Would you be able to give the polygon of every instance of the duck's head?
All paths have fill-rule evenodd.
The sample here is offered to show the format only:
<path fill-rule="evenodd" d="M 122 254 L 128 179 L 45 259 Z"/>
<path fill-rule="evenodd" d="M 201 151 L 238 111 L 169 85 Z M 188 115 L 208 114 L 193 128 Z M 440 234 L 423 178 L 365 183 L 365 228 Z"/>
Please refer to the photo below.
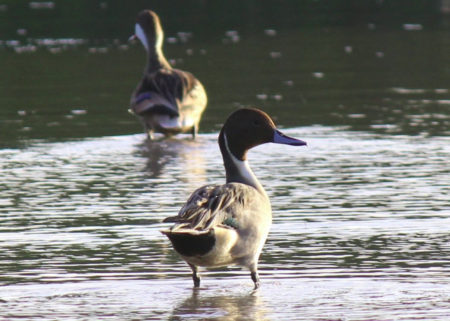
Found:
<path fill-rule="evenodd" d="M 294 138 L 285 135 L 277 129 L 274 123 L 268 114 L 256 108 L 243 108 L 234 112 L 229 116 L 224 125 L 219 136 L 219 144 L 223 153 L 231 153 L 237 159 L 241 161 L 245 161 L 248 150 L 256 146 L 266 143 L 274 143 L 291 145 L 296 146 L 303 146 L 307 144 L 304 141 Z"/>
<path fill-rule="evenodd" d="M 163 32 L 158 15 L 154 12 L 150 10 L 142 10 L 138 15 L 136 20 L 135 29 L 135 34 L 130 37 L 130 40 L 138 38 L 148 52 L 153 46 L 156 50 L 160 50 L 162 45 L 163 39 Z"/>

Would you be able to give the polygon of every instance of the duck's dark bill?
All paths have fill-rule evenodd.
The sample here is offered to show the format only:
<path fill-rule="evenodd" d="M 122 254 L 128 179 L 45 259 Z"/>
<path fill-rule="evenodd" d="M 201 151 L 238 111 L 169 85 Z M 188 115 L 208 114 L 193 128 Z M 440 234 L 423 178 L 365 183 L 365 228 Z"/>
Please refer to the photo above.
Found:
<path fill-rule="evenodd" d="M 273 143 L 284 144 L 296 146 L 303 146 L 308 144 L 304 141 L 284 135 L 284 134 L 277 130 L 274 131 Z"/>

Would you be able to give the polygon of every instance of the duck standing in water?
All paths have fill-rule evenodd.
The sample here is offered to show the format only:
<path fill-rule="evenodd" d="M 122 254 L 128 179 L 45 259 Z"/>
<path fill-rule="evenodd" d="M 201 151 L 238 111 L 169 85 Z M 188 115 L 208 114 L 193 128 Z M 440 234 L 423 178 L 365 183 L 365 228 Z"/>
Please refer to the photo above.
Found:
<path fill-rule="evenodd" d="M 201 116 L 207 104 L 207 95 L 200 81 L 188 72 L 172 68 L 162 53 L 163 32 L 158 15 L 151 10 L 144 10 L 138 14 L 135 26 L 135 34 L 129 39 L 138 38 L 147 52 L 147 62 L 142 79 L 131 96 L 130 111 L 138 117 L 143 124 L 149 139 L 153 139 L 153 133 L 158 132 L 168 136 L 184 132 L 191 132 L 194 139 L 197 133 Z"/>
<path fill-rule="evenodd" d="M 247 161 L 247 150 L 268 142 L 298 146 L 307 145 L 304 141 L 289 137 L 281 133 L 267 114 L 257 109 L 243 108 L 232 113 L 226 121 L 219 135 L 218 141 L 222 155 L 226 174 L 226 185 L 207 185 L 195 190 L 176 216 L 166 218 L 163 222 L 170 222 L 175 223 L 171 228 L 162 231 L 170 240 L 175 250 L 188 264 L 192 270 L 193 274 L 194 287 L 200 287 L 199 267 L 217 267 L 235 264 L 245 267 L 250 270 L 255 289 L 259 287 L 259 278 L 257 268 L 258 260 L 269 231 L 272 219 L 270 201 L 263 187 L 251 170 Z"/>

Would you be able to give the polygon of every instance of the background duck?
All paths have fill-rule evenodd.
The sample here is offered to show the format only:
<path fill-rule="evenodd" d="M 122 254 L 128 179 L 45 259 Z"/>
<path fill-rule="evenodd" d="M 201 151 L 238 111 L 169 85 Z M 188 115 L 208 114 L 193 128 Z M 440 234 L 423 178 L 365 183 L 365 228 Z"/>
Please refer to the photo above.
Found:
<path fill-rule="evenodd" d="M 183 132 L 191 132 L 195 139 L 201 116 L 207 104 L 207 96 L 203 86 L 198 79 L 188 72 L 172 68 L 162 52 L 163 32 L 159 18 L 156 13 L 150 10 L 144 10 L 138 14 L 135 26 L 135 34 L 129 39 L 138 38 L 147 52 L 148 58 L 143 77 L 131 97 L 130 111 L 138 117 L 143 124 L 148 137 L 152 140 L 154 131 L 169 136 Z"/>
<path fill-rule="evenodd" d="M 194 287 L 200 287 L 200 278 L 198 272 L 198 266 L 215 267 L 236 264 L 249 269 L 256 289 L 259 285 L 257 266 L 258 260 L 269 231 L 272 218 L 270 201 L 263 187 L 251 170 L 247 161 L 247 151 L 251 148 L 268 142 L 298 146 L 307 145 L 304 141 L 286 136 L 276 129 L 275 125 L 267 114 L 257 109 L 243 108 L 232 113 L 226 121 L 219 135 L 218 140 L 224 163 L 226 174 L 226 185 L 207 185 L 196 190 L 190 197 L 176 216 L 166 218 L 163 222 L 171 222 L 176 223 L 169 229 L 160 231 L 170 239 L 175 250 L 189 265 L 193 272 Z"/>

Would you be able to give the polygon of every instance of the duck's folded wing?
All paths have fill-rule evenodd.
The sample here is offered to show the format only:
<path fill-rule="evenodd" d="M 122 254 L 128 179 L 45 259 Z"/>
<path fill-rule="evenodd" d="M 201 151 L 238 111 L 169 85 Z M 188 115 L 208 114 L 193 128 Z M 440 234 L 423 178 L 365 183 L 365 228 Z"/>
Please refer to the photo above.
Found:
<path fill-rule="evenodd" d="M 131 105 L 131 109 L 135 114 L 140 115 L 150 111 L 168 114 L 172 116 L 179 116 L 178 104 L 174 101 L 170 101 L 164 96 L 156 92 L 146 91 L 148 92 L 143 92 L 136 96 L 135 100 Z"/>
<path fill-rule="evenodd" d="M 191 196 L 176 216 L 166 218 L 163 222 L 170 222 L 177 223 L 170 229 L 173 231 L 181 229 L 188 229 L 200 231 L 208 230 L 213 227 L 220 225 L 224 227 L 234 228 L 238 228 L 239 222 L 239 218 L 235 216 L 243 206 L 246 201 L 245 194 L 242 190 L 248 187 L 242 184 L 227 184 L 225 185 L 209 185 L 196 190 Z"/>
<path fill-rule="evenodd" d="M 142 80 L 132 96 L 131 101 L 131 110 L 138 115 L 152 110 L 156 112 L 169 114 L 172 116 L 179 116 L 180 102 L 183 96 L 183 88 L 188 81 L 183 78 L 181 74 L 171 69 L 161 69 L 155 72 L 145 74 Z"/>
<path fill-rule="evenodd" d="M 151 110 L 155 112 L 166 113 L 172 116 L 179 116 L 181 108 L 201 107 L 202 111 L 207 103 L 207 97 L 202 85 L 191 73 L 176 69 L 161 69 L 153 73 L 145 74 L 140 84 L 132 97 L 131 106 L 131 110 L 137 114 L 141 114 Z"/>

